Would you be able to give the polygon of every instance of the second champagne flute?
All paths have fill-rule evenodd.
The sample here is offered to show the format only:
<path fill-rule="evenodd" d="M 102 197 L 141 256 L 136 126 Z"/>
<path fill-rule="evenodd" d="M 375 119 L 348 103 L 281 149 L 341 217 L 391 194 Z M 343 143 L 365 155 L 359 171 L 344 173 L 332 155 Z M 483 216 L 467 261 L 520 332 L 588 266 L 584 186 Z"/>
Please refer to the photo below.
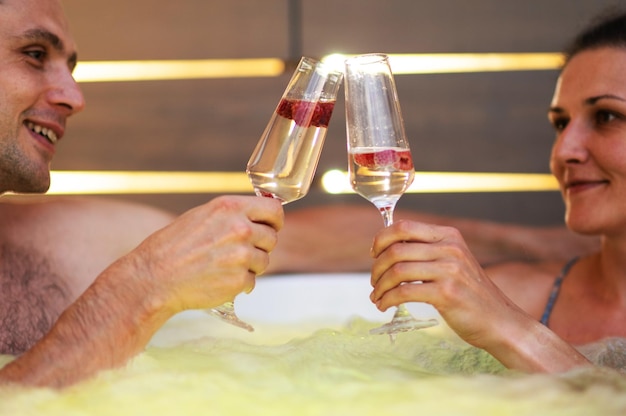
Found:
<path fill-rule="evenodd" d="M 350 181 L 353 189 L 360 195 L 374 204 L 381 213 L 385 228 L 393 223 L 393 213 L 397 202 L 414 180 L 414 170 L 411 152 L 405 132 L 394 80 L 387 56 L 383 54 L 367 54 L 350 58 L 345 61 L 345 99 Z M 375 334 L 389 334 L 393 342 L 396 333 L 437 325 L 436 319 L 420 320 L 413 318 L 404 305 L 399 305 L 391 322 L 369 332 Z"/>
<path fill-rule="evenodd" d="M 308 57 L 303 57 L 296 68 L 267 126 L 249 160 L 246 171 L 257 195 L 279 199 L 284 204 L 300 199 L 306 195 L 313 179 L 322 149 L 327 129 L 334 107 L 338 91 L 343 78 L 343 72 L 334 70 L 328 65 Z M 251 331 L 253 327 L 237 318 L 234 312 L 234 302 L 229 302 L 221 306 L 209 311 L 227 322 Z"/>

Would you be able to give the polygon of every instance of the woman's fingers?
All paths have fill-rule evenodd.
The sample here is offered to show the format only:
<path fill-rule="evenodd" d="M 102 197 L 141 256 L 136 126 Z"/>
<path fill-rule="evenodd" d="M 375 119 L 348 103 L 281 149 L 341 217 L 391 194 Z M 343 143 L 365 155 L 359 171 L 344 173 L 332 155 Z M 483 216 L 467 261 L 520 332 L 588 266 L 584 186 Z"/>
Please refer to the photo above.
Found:
<path fill-rule="evenodd" d="M 377 257 L 390 246 L 395 243 L 404 241 L 428 243 L 436 243 L 446 236 L 443 229 L 447 228 L 419 222 L 400 220 L 389 227 L 382 229 L 375 237 L 371 250 L 371 256 L 375 258 Z"/>
<path fill-rule="evenodd" d="M 386 308 L 406 302 L 420 302 L 433 303 L 432 290 L 427 288 L 435 284 L 439 284 L 440 277 L 443 275 L 441 263 L 436 261 L 421 261 L 419 262 L 406 262 L 394 264 L 391 268 L 387 269 L 382 275 L 378 276 L 378 280 L 369 298 L 380 307 L 383 306 Z"/>
<path fill-rule="evenodd" d="M 375 287 L 370 298 L 380 307 L 386 308 L 403 302 L 412 301 L 426 302 L 432 304 L 441 303 L 443 298 L 454 296 L 455 288 L 461 288 L 472 284 L 472 280 L 481 279 L 481 271 L 465 244 L 459 232 L 452 228 L 413 222 L 403 222 L 382 231 L 378 234 L 374 243 L 373 252 L 377 254 L 372 270 L 371 284 Z"/>

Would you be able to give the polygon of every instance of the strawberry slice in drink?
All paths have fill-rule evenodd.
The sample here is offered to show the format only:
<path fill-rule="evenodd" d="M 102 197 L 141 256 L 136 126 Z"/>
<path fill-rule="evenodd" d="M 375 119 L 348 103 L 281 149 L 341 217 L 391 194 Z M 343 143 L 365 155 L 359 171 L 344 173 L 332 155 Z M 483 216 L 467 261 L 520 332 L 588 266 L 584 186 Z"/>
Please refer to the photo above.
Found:
<path fill-rule="evenodd" d="M 311 119 L 310 125 L 316 127 L 320 127 L 327 128 L 331 118 L 334 107 L 335 102 L 318 102 L 315 108 L 314 113 Z"/>
<path fill-rule="evenodd" d="M 354 161 L 358 166 L 365 167 L 371 169 L 375 169 L 376 165 L 374 161 L 374 154 L 376 153 L 370 152 L 366 153 L 354 153 Z"/>
<path fill-rule="evenodd" d="M 314 109 L 315 103 L 307 101 L 297 100 L 293 100 L 295 101 L 290 101 L 292 106 L 291 111 L 292 119 L 296 124 L 301 126 L 306 127 L 310 126 L 312 117 L 311 113 Z"/>
<path fill-rule="evenodd" d="M 293 119 L 292 112 L 293 102 L 292 100 L 282 99 L 279 104 L 276 110 L 276 113 L 282 117 L 290 120 Z"/>
<path fill-rule="evenodd" d="M 388 169 L 391 165 L 396 170 L 405 171 L 412 170 L 413 168 L 412 156 L 409 150 L 383 149 L 381 151 L 358 153 L 354 154 L 354 160 L 357 165 L 365 167 L 372 170 L 383 170 Z"/>
<path fill-rule="evenodd" d="M 396 161 L 394 163 L 394 167 L 399 170 L 404 171 L 414 170 L 414 165 L 413 165 L 411 152 L 408 150 L 403 150 L 405 151 L 400 151 L 396 153 L 397 157 Z"/>
<path fill-rule="evenodd" d="M 283 117 L 292 120 L 297 124 L 304 127 L 327 127 L 329 123 L 334 107 L 334 102 L 314 102 L 299 100 L 282 99 L 278 106 L 277 113 Z M 314 113 L 311 115 L 311 110 Z"/>

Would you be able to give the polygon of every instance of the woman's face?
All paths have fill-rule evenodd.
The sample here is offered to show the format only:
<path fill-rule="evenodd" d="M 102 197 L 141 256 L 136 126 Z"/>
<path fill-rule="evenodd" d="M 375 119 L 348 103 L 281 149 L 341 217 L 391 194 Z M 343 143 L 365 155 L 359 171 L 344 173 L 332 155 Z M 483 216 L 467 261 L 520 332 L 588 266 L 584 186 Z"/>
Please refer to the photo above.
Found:
<path fill-rule="evenodd" d="M 586 234 L 601 234 L 608 235 L 626 233 L 626 49 L 605 47 L 578 53 L 569 61 L 558 80 L 548 116 L 556 131 L 556 137 L 551 154 L 550 169 L 558 180 L 566 208 L 566 223 L 574 231 Z"/>

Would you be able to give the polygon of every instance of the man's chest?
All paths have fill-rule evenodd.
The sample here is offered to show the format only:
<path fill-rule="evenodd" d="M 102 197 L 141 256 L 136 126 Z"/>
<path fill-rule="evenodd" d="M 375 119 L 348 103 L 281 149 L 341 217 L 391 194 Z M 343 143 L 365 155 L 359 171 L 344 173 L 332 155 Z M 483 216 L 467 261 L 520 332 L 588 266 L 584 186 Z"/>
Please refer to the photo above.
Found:
<path fill-rule="evenodd" d="M 70 297 L 67 285 L 61 276 L 53 268 L 48 260 L 42 254 L 23 248 L 4 243 L 0 245 L 0 354 L 18 354 L 28 349 L 48 331 L 61 313 L 68 306 Z"/>

